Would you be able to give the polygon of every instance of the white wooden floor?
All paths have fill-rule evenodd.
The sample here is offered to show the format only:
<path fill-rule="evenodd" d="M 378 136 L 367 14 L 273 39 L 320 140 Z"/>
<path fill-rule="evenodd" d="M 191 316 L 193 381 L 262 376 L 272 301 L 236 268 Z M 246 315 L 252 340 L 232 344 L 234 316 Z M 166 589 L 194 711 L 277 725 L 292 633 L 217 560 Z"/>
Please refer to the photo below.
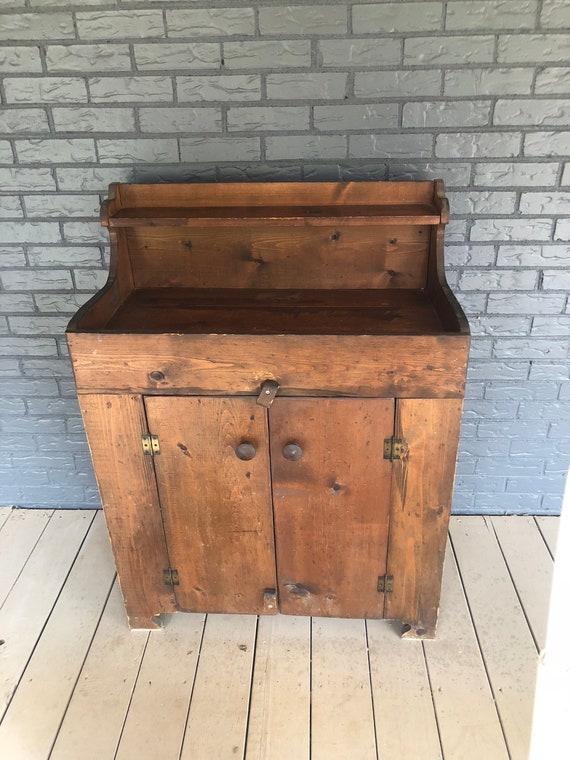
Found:
<path fill-rule="evenodd" d="M 169 617 L 162 632 L 130 632 L 127 628 L 102 514 L 86 511 L 0 510 L 0 759 L 5 760 L 105 760 L 110 759 L 263 760 L 402 760 L 486 760 L 527 759 L 538 651 L 544 644 L 557 518 L 507 517 L 466 517 L 453 519 L 444 582 L 438 638 L 430 643 L 400 640 L 396 623 L 376 621 L 240 616 L 181 614 Z"/>

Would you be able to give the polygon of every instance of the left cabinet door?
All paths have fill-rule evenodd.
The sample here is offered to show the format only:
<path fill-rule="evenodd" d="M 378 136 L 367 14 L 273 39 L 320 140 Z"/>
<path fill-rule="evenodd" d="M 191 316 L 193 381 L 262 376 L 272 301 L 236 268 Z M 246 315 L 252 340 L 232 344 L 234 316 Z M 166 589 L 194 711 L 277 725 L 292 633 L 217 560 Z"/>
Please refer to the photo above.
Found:
<path fill-rule="evenodd" d="M 178 570 L 179 585 L 174 588 L 178 609 L 190 611 L 251 613 L 275 612 L 276 575 L 270 479 L 267 412 L 250 397 L 144 397 L 149 431 L 160 439 L 160 454 L 153 458 L 171 568 Z"/>

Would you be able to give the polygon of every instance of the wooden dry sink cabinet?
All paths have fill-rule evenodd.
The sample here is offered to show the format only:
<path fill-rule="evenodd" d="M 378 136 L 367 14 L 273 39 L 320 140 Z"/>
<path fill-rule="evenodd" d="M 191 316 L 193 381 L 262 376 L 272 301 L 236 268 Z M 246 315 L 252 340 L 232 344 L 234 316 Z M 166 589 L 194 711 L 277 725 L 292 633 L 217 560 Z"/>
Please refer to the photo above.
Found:
<path fill-rule="evenodd" d="M 156 628 L 155 615 L 177 611 L 256 613 L 399 619 L 409 637 L 431 637 L 435 634 L 460 422 L 469 338 L 467 321 L 443 277 L 443 238 L 449 210 L 441 181 L 427 182 L 296 183 L 113 185 L 101 213 L 111 238 L 111 270 L 107 285 L 72 319 L 67 334 L 81 406 L 130 625 L 134 628 Z"/>

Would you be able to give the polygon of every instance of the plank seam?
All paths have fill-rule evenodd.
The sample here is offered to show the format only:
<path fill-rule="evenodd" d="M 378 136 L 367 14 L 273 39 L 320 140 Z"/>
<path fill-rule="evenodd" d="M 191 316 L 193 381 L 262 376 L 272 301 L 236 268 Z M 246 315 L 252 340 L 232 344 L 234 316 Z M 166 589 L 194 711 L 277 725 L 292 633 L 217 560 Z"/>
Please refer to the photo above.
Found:
<path fill-rule="evenodd" d="M 259 626 L 259 615 L 257 615 L 256 620 L 254 637 L 252 657 L 250 675 L 250 683 L 248 699 L 247 716 L 245 730 L 242 760 L 245 760 L 246 756 L 249 731 L 249 723 L 251 711 L 252 697 L 254 683 L 255 665 L 255 655 L 257 650 L 257 646 Z"/>
<path fill-rule="evenodd" d="M 208 615 L 205 614 L 202 621 L 202 628 L 195 665 L 193 678 L 190 690 L 184 728 L 182 735 L 178 757 L 178 760 L 181 759 L 187 732 L 190 712 L 195 689 L 196 682 L 205 632 Z"/>
<path fill-rule="evenodd" d="M 313 710 L 313 617 L 310 618 L 309 633 L 309 737 L 308 760 L 312 760 L 313 750 L 312 724 Z"/>
<path fill-rule="evenodd" d="M 546 547 L 548 552 L 551 557 L 553 561 L 555 561 L 555 557 L 544 534 L 538 521 L 536 515 L 534 515 L 533 520 Z"/>
<path fill-rule="evenodd" d="M 126 724 L 135 690 L 139 677 L 147 647 L 150 639 L 150 631 L 148 631 L 146 641 L 141 656 L 137 670 L 132 686 L 124 716 L 113 756 L 113 760 L 117 757 Z"/>
<path fill-rule="evenodd" d="M 509 760 L 511 760 L 511 754 L 507 739 L 505 730 L 490 677 L 487 664 L 475 622 L 473 612 L 465 586 L 461 569 L 457 554 L 454 546 L 452 537 L 450 532 L 449 537 L 450 545 L 460 581 L 463 594 L 469 614 L 479 652 L 484 669 L 486 678 L 493 700 L 493 702 L 503 737 L 505 747 Z"/>
<path fill-rule="evenodd" d="M 40 631 L 23 668 L 19 678 L 10 695 L 4 707 L 4 712 L 0 719 L 0 726 L 8 713 L 11 703 L 19 688 L 23 678 L 38 646 L 43 636 L 46 627 L 59 600 L 79 555 L 89 534 L 98 510 L 89 510 L 93 512 L 91 521 L 88 526 L 71 563 L 60 588 L 54 600 L 50 610 L 44 621 Z M 53 513 L 46 526 L 47 527 L 53 518 Z"/>
<path fill-rule="evenodd" d="M 370 657 L 370 651 L 368 629 L 368 622 L 365 618 L 364 623 L 365 633 L 366 651 L 368 667 L 368 672 L 371 700 L 372 718 L 374 737 L 375 751 L 376 759 L 378 760 L 379 756 L 376 723 L 376 714 L 375 705 L 373 684 Z"/>
<path fill-rule="evenodd" d="M 421 640 L 422 651 L 427 680 L 429 685 L 430 695 L 434 716 L 438 739 L 440 750 L 440 757 L 444 758 L 443 746 L 439 721 L 435 702 L 434 693 L 429 667 L 428 659 L 426 653 L 425 642 Z"/>

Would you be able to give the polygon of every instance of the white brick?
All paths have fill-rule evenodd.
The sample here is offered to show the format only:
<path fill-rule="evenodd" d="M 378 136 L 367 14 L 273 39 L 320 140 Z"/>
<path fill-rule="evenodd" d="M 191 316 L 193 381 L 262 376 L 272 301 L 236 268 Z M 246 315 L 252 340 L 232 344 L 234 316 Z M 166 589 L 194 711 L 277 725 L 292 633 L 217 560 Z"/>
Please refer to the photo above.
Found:
<path fill-rule="evenodd" d="M 26 210 L 27 217 L 45 217 L 90 216 L 98 217 L 100 205 L 99 195 L 67 195 L 59 193 L 54 195 L 36 195 L 24 196 L 24 202 Z"/>
<path fill-rule="evenodd" d="M 89 244 L 107 242 L 108 238 L 107 232 L 100 224 L 98 220 L 96 221 L 77 221 L 64 223 L 64 240 L 68 243 Z"/>
<path fill-rule="evenodd" d="M 8 74 L 15 73 L 38 73 L 42 71 L 42 66 L 40 56 L 39 48 L 35 47 L 20 46 L 0 48 L 0 73 Z"/>
<path fill-rule="evenodd" d="M 480 163 L 475 165 L 474 185 L 502 186 L 546 186 L 555 184 L 558 172 L 558 163 L 511 163 L 495 162 L 493 163 Z"/>
<path fill-rule="evenodd" d="M 216 161 L 258 161 L 260 157 L 260 139 L 256 137 L 198 137 L 180 140 L 182 161 L 195 163 Z"/>
<path fill-rule="evenodd" d="M 554 240 L 559 241 L 570 241 L 570 218 L 565 219 L 561 219 L 556 222 Z"/>
<path fill-rule="evenodd" d="M 12 148 L 10 144 L 7 140 L 0 140 L 0 164 L 12 164 L 14 161 L 13 157 Z"/>
<path fill-rule="evenodd" d="M 36 41 L 54 39 L 73 39 L 75 35 L 71 13 L 53 13 L 49 14 L 39 13 L 21 13 L 23 14 L 2 15 L 2 39 L 7 41 L 26 40 Z"/>
<path fill-rule="evenodd" d="M 59 242 L 61 239 L 58 223 L 28 222 L 3 222 L 0 226 L 0 243 L 44 243 Z"/>
<path fill-rule="evenodd" d="M 495 107 L 493 122 L 498 125 L 525 125 L 548 126 L 553 125 L 566 126 L 570 125 L 570 100 L 531 100 L 498 100 Z"/>
<path fill-rule="evenodd" d="M 513 294 L 491 293 L 488 298 L 488 312 L 498 314 L 508 314 L 508 313 L 529 315 L 538 314 L 559 314 L 563 308 L 564 300 L 564 296 L 560 295 L 525 294 L 519 293 Z"/>
<path fill-rule="evenodd" d="M 108 274 L 107 271 L 98 269 L 88 270 L 87 269 L 83 270 L 79 269 L 74 271 L 74 276 L 77 288 L 81 291 L 85 290 L 93 292 L 100 290 L 106 282 L 108 278 Z"/>
<path fill-rule="evenodd" d="M 562 180 L 562 185 L 570 185 L 570 163 L 566 163 L 564 169 Z"/>
<path fill-rule="evenodd" d="M 226 69 L 270 69 L 308 67 L 311 61 L 310 56 L 310 40 L 292 40 L 288 41 L 272 40 L 230 42 L 224 43 L 224 58 Z"/>
<path fill-rule="evenodd" d="M 42 78 L 8 78 L 4 80 L 7 103 L 44 103 L 87 102 L 87 93 L 85 80 L 75 77 L 46 77 Z"/>
<path fill-rule="evenodd" d="M 30 191 L 55 190 L 56 187 L 52 172 L 49 168 L 21 168 L 0 168 L 0 185 L 4 191 L 17 191 L 15 192 L 30 190 Z"/>
<path fill-rule="evenodd" d="M 356 72 L 355 77 L 354 93 L 356 97 L 388 97 L 399 98 L 407 96 L 418 96 L 422 97 L 440 94 L 441 82 L 441 72 L 436 70 L 407 70 L 405 71 L 382 71 Z"/>
<path fill-rule="evenodd" d="M 13 218 L 19 218 L 24 217 L 20 200 L 18 196 L 0 196 L 0 219 Z"/>
<path fill-rule="evenodd" d="M 268 160 L 284 160 L 291 159 L 296 160 L 300 159 L 307 160 L 336 160 L 345 159 L 347 152 L 347 138 L 343 135 L 328 135 L 324 136 L 306 135 L 293 135 L 289 136 L 266 137 L 266 156 Z"/>
<path fill-rule="evenodd" d="M 542 290 L 563 290 L 567 291 L 570 290 L 570 271 L 551 271 L 545 270 L 543 274 Z"/>
<path fill-rule="evenodd" d="M 516 192 L 474 191 L 467 192 L 451 192 L 448 194 L 452 213 L 457 214 L 477 215 L 478 214 L 511 214 L 515 211 L 516 196 Z"/>
<path fill-rule="evenodd" d="M 318 62 L 321 67 L 376 67 L 384 65 L 398 65 L 401 60 L 401 40 L 388 38 L 384 39 L 375 38 L 365 39 L 355 39 L 350 38 L 344 39 L 318 41 Z"/>
<path fill-rule="evenodd" d="M 470 182 L 471 166 L 468 162 L 464 163 L 453 162 L 449 163 L 443 162 L 431 162 L 427 163 L 417 161 L 410 164 L 390 164 L 388 168 L 388 178 L 392 181 L 420 181 L 444 178 L 446 188 L 467 186 Z"/>
<path fill-rule="evenodd" d="M 226 102 L 235 100 L 241 102 L 261 100 L 261 76 L 253 74 L 248 75 L 218 75 L 183 77 L 177 77 L 176 82 L 179 102 L 190 101 L 219 101 Z"/>
<path fill-rule="evenodd" d="M 472 63 L 489 63 L 493 62 L 494 44 L 493 36 L 453 37 L 437 36 L 435 37 L 414 37 L 405 40 L 404 49 L 404 64 L 409 65 L 433 65 L 453 63 L 461 64 Z"/>
<path fill-rule="evenodd" d="M 487 270 L 473 271 L 469 270 L 462 273 L 459 280 L 459 288 L 462 290 L 501 290 L 505 291 L 514 290 L 534 290 L 536 286 L 538 274 L 533 271 L 518 271 L 514 270 L 500 271 L 493 271 Z"/>
<path fill-rule="evenodd" d="M 101 253 L 99 247 L 65 247 L 61 246 L 51 247 L 36 247 L 32 246 L 28 248 L 28 257 L 31 267 L 48 267 L 97 266 L 101 264 Z M 42 310 L 51 310 L 42 303 Z"/>
<path fill-rule="evenodd" d="M 543 0 L 543 5 L 540 17 L 540 22 L 541 26 L 555 29 L 570 28 L 570 7 L 567 0 Z"/>
<path fill-rule="evenodd" d="M 458 101 L 456 102 L 418 102 L 404 104 L 402 119 L 403 127 L 444 127 L 467 126 L 483 126 L 489 124 L 490 110 L 490 101 Z"/>
<path fill-rule="evenodd" d="M 89 88 L 92 102 L 173 102 L 173 91 L 172 78 L 165 76 L 135 76 L 133 77 L 108 77 L 96 78 L 89 80 Z"/>
<path fill-rule="evenodd" d="M 353 5 L 353 30 L 355 34 L 383 33 L 416 31 L 423 32 L 442 29 L 442 2 L 400 2 L 366 5 Z"/>
<path fill-rule="evenodd" d="M 221 110 L 217 108 L 141 108 L 139 112 L 140 126 L 142 132 L 168 133 L 181 132 L 221 132 Z"/>
<path fill-rule="evenodd" d="M 350 135 L 349 140 L 349 156 L 356 158 L 378 157 L 387 158 L 423 158 L 432 156 L 432 135 L 375 134 L 366 135 Z"/>
<path fill-rule="evenodd" d="M 106 192 L 110 184 L 114 182 L 125 182 L 132 181 L 130 168 L 123 168 L 115 167 L 111 169 L 98 167 L 94 168 L 89 167 L 81 168 L 57 168 L 56 171 L 59 188 L 64 191 L 93 191 Z"/>
<path fill-rule="evenodd" d="M 550 67 L 542 70 L 537 73 L 535 85 L 535 92 L 538 94 L 570 94 L 570 68 Z"/>
<path fill-rule="evenodd" d="M 137 10 L 127 10 L 121 11 L 117 10 L 98 12 L 80 12 L 76 14 L 79 38 L 84 39 L 96 39 L 107 40 L 128 38 L 165 37 L 162 10 Z"/>
<path fill-rule="evenodd" d="M 133 109 L 115 108 L 71 107 L 67 108 L 53 108 L 52 112 L 56 131 L 85 132 L 131 132 L 135 130 L 134 113 Z"/>
<path fill-rule="evenodd" d="M 322 131 L 371 130 L 396 127 L 398 122 L 398 109 L 397 104 L 382 104 L 378 105 L 360 105 L 318 106 L 314 107 L 314 124 L 316 129 Z"/>
<path fill-rule="evenodd" d="M 476 220 L 471 229 L 471 240 L 478 241 L 489 241 L 494 240 L 498 241 L 507 240 L 536 241 L 545 241 L 550 239 L 553 225 L 551 220 L 527 218 L 529 219 L 482 219 Z"/>
<path fill-rule="evenodd" d="M 230 108 L 228 112 L 228 131 L 278 131 L 301 130 L 309 128 L 309 107 L 293 107 L 267 106 L 265 107 L 258 107 Z"/>
<path fill-rule="evenodd" d="M 141 70 L 198 70 L 219 68 L 221 56 L 219 43 L 206 43 L 202 42 L 186 43 L 171 43 L 139 44 L 134 44 L 135 59 L 137 68 Z"/>
<path fill-rule="evenodd" d="M 320 35 L 343 34 L 347 33 L 347 11 L 344 5 L 326 5 L 310 6 L 299 5 L 291 6 L 261 7 L 259 11 L 259 20 L 261 35 L 274 35 L 278 34 L 293 35 L 307 35 L 316 34 Z"/>
<path fill-rule="evenodd" d="M 500 36 L 498 43 L 498 62 L 503 63 L 521 63 L 526 64 L 530 61 L 534 63 L 560 62 L 566 64 L 568 57 L 568 35 L 560 34 L 556 35 L 552 34 L 520 34 Z"/>
<path fill-rule="evenodd" d="M 526 94 L 530 94 L 534 72 L 533 68 L 518 68 L 507 69 L 488 69 L 482 68 L 453 70 L 445 72 L 444 87 L 445 94 L 452 96 Z"/>
<path fill-rule="evenodd" d="M 266 77 L 267 97 L 274 100 L 305 99 L 317 100 L 336 99 L 343 99 L 347 92 L 347 74 L 341 73 L 308 73 L 269 74 Z"/>
<path fill-rule="evenodd" d="M 89 44 L 87 45 L 48 45 L 46 55 L 46 63 L 49 71 L 62 72 L 79 72 L 108 71 L 118 72 L 131 70 L 131 62 L 128 45 Z"/>
<path fill-rule="evenodd" d="M 438 135 L 436 139 L 436 156 L 446 158 L 475 158 L 510 157 L 518 155 L 520 149 L 521 137 L 520 133 L 449 133 Z"/>
<path fill-rule="evenodd" d="M 253 8 L 233 8 L 209 8 L 174 10 L 166 12 L 167 31 L 169 37 L 201 37 L 218 36 L 225 37 L 234 35 L 245 36 L 253 36 L 255 32 L 255 24 Z"/>
<path fill-rule="evenodd" d="M 33 108 L 7 109 L 5 107 L 2 111 L 0 108 L 0 132 L 11 134 L 22 132 L 49 132 L 49 126 L 45 109 Z"/>
<path fill-rule="evenodd" d="M 96 158 L 93 141 L 86 139 L 53 139 L 47 140 L 36 139 L 32 140 L 16 140 L 16 150 L 20 163 L 71 163 L 89 161 L 95 161 Z"/>
<path fill-rule="evenodd" d="M 98 140 L 97 143 L 99 156 L 102 163 L 123 163 L 140 162 L 151 163 L 156 162 L 160 163 L 171 162 L 178 163 L 178 144 L 176 139 L 168 139 Z"/>
<path fill-rule="evenodd" d="M 547 246 L 527 245 L 517 244 L 519 245 L 500 245 L 497 260 L 497 266 L 511 266 L 532 267 L 536 268 L 546 266 L 553 267 L 557 266 L 564 267 L 568 266 L 568 257 L 569 251 L 568 246 L 562 245 L 551 245 Z"/>
<path fill-rule="evenodd" d="M 567 156 L 570 152 L 570 130 L 563 132 L 535 132 L 526 134 L 524 142 L 524 154 L 530 156 Z"/>
<path fill-rule="evenodd" d="M 570 214 L 570 192 L 530 192 L 522 194 L 520 204 L 520 210 L 523 214 L 527 213 L 532 214 Z"/>
<path fill-rule="evenodd" d="M 469 0 L 464 2 L 452 2 L 448 4 L 446 20 L 446 29 L 451 31 L 466 30 L 478 30 L 483 31 L 513 29 L 534 29 L 538 0 Z"/>

